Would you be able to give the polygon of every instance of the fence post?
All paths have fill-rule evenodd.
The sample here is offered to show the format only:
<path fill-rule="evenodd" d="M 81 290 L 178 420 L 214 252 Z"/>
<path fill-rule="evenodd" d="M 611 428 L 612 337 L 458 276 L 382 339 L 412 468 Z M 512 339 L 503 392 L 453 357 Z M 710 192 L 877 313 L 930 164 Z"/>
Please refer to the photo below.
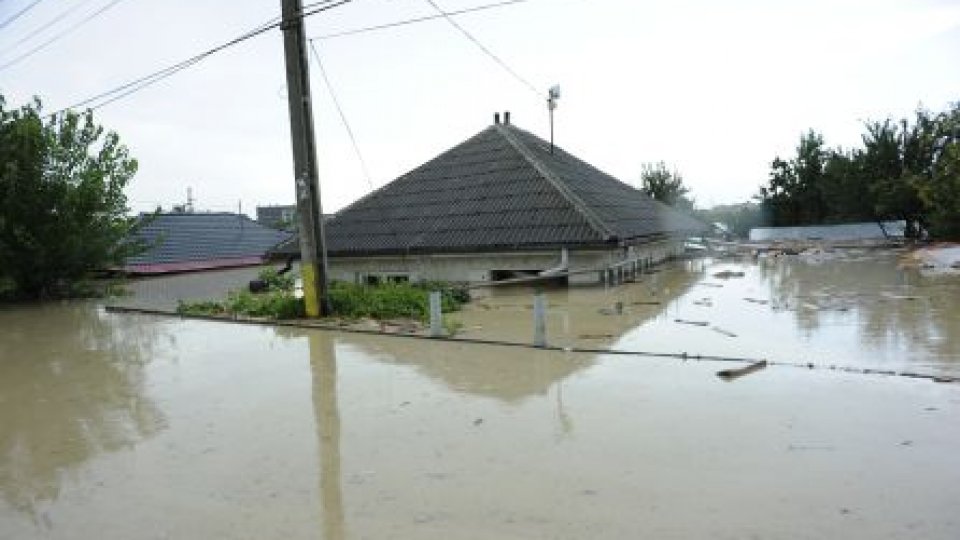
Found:
<path fill-rule="evenodd" d="M 537 347 L 546 347 L 546 304 L 545 297 L 542 291 L 535 291 L 533 306 L 534 324 L 533 346 Z"/>
<path fill-rule="evenodd" d="M 441 299 L 441 295 L 440 291 L 431 291 L 429 295 L 430 321 L 430 337 L 438 337 L 442 336 L 442 322 Z"/>

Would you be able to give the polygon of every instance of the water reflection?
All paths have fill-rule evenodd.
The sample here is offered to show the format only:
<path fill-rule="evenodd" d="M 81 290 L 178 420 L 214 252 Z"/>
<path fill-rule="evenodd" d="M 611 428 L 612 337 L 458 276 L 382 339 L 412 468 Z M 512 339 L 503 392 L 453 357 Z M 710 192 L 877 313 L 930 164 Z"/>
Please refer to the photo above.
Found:
<path fill-rule="evenodd" d="M 523 348 L 479 346 L 475 345 L 417 340 L 396 339 L 386 342 L 380 338 L 352 337 L 342 340 L 378 361 L 388 364 L 410 366 L 420 374 L 441 383 L 457 392 L 496 399 L 509 403 L 517 403 L 528 397 L 546 395 L 555 384 L 593 365 L 595 361 L 591 356 L 579 354 L 547 353 Z"/>
<path fill-rule="evenodd" d="M 912 356 L 921 351 L 939 363 L 956 361 L 960 356 L 960 312 L 955 307 L 960 301 L 960 281 L 950 276 L 924 277 L 915 269 L 897 266 L 897 253 L 879 252 L 871 254 L 854 252 L 827 259 L 793 257 L 764 261 L 759 267 L 760 275 L 768 282 L 773 306 L 794 311 L 799 328 L 809 334 L 826 325 L 836 326 L 854 320 L 863 343 L 877 350 Z"/>
<path fill-rule="evenodd" d="M 320 501 L 322 509 L 323 538 L 327 540 L 340 540 L 344 538 L 344 516 L 342 490 L 341 457 L 341 430 L 338 400 L 337 360 L 333 338 L 328 333 L 315 331 L 307 333 L 312 379 L 312 396 L 319 440 L 318 448 L 320 465 Z"/>
<path fill-rule="evenodd" d="M 165 428 L 164 415 L 145 393 L 144 368 L 155 354 L 156 345 L 161 336 L 160 326 L 133 318 L 118 318 L 107 315 L 89 303 L 10 307 L 0 310 L 0 471 L 0 494 L 10 507 L 30 515 L 36 525 L 44 526 L 44 508 L 58 498 L 62 483 L 71 471 L 98 454 L 127 448 Z"/>

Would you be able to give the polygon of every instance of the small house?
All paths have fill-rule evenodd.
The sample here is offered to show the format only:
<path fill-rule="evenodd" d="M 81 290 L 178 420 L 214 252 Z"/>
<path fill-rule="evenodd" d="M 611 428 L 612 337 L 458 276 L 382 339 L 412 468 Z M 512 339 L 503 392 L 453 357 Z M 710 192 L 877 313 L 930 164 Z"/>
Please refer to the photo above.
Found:
<path fill-rule="evenodd" d="M 648 265 L 682 253 L 684 238 L 706 229 L 706 225 L 659 202 L 575 156 L 509 123 L 509 114 L 502 123 L 497 116 L 493 125 L 341 210 L 324 224 L 331 279 L 361 282 L 439 280 L 455 282 L 486 282 L 547 273 L 569 274 L 569 282 L 597 282 L 611 267 Z M 279 248 L 278 254 L 300 254 L 296 238 Z"/>

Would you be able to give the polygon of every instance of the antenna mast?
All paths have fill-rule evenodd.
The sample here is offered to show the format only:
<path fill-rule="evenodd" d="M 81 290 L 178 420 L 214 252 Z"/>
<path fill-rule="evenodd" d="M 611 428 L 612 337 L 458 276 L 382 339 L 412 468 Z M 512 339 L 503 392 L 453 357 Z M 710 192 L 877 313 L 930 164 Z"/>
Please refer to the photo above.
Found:
<path fill-rule="evenodd" d="M 554 154 L 554 111 L 557 105 L 557 101 L 560 97 L 560 89 L 559 85 L 553 85 L 548 92 L 548 100 L 547 98 L 548 105 L 550 128 L 550 153 Z"/>

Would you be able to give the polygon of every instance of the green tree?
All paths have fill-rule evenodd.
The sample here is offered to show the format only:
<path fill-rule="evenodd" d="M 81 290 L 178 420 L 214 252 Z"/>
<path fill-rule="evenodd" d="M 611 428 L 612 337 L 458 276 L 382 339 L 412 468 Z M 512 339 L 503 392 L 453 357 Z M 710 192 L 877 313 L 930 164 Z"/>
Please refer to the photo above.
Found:
<path fill-rule="evenodd" d="M 80 114 L 69 112 L 44 119 L 39 99 L 18 109 L 9 109 L 0 95 L 0 279 L 5 278 L 19 297 L 36 298 L 70 293 L 75 285 L 100 270 L 121 265 L 126 257 L 143 248 L 126 240 L 137 225 L 137 219 L 125 216 L 128 210 L 123 190 L 137 170 L 137 161 L 131 158 L 117 135 L 95 124 L 90 111 Z"/>
<path fill-rule="evenodd" d="M 920 156 L 929 151 L 929 159 L 921 159 L 919 163 L 929 163 L 929 167 L 915 174 L 924 181 L 917 182 L 919 197 L 923 204 L 930 233 L 936 237 L 956 240 L 960 239 L 960 103 L 955 103 L 951 109 L 932 118 L 928 114 L 929 126 L 924 130 L 925 136 L 918 143 Z M 924 125 L 921 119 L 917 124 Z"/>
<path fill-rule="evenodd" d="M 796 157 L 787 162 L 779 157 L 772 161 L 769 186 L 761 188 L 760 197 L 765 210 L 769 213 L 775 226 L 789 226 L 801 224 L 822 222 L 828 216 L 828 206 L 826 194 L 829 189 L 829 178 L 827 174 L 827 165 L 831 152 L 825 149 L 822 135 L 811 130 L 802 136 L 796 150 Z"/>
<path fill-rule="evenodd" d="M 641 190 L 654 199 L 670 206 L 687 211 L 692 211 L 694 205 L 693 201 L 686 196 L 689 191 L 683 182 L 682 177 L 677 170 L 670 171 L 662 160 L 661 162 L 643 164 L 641 168 Z"/>

